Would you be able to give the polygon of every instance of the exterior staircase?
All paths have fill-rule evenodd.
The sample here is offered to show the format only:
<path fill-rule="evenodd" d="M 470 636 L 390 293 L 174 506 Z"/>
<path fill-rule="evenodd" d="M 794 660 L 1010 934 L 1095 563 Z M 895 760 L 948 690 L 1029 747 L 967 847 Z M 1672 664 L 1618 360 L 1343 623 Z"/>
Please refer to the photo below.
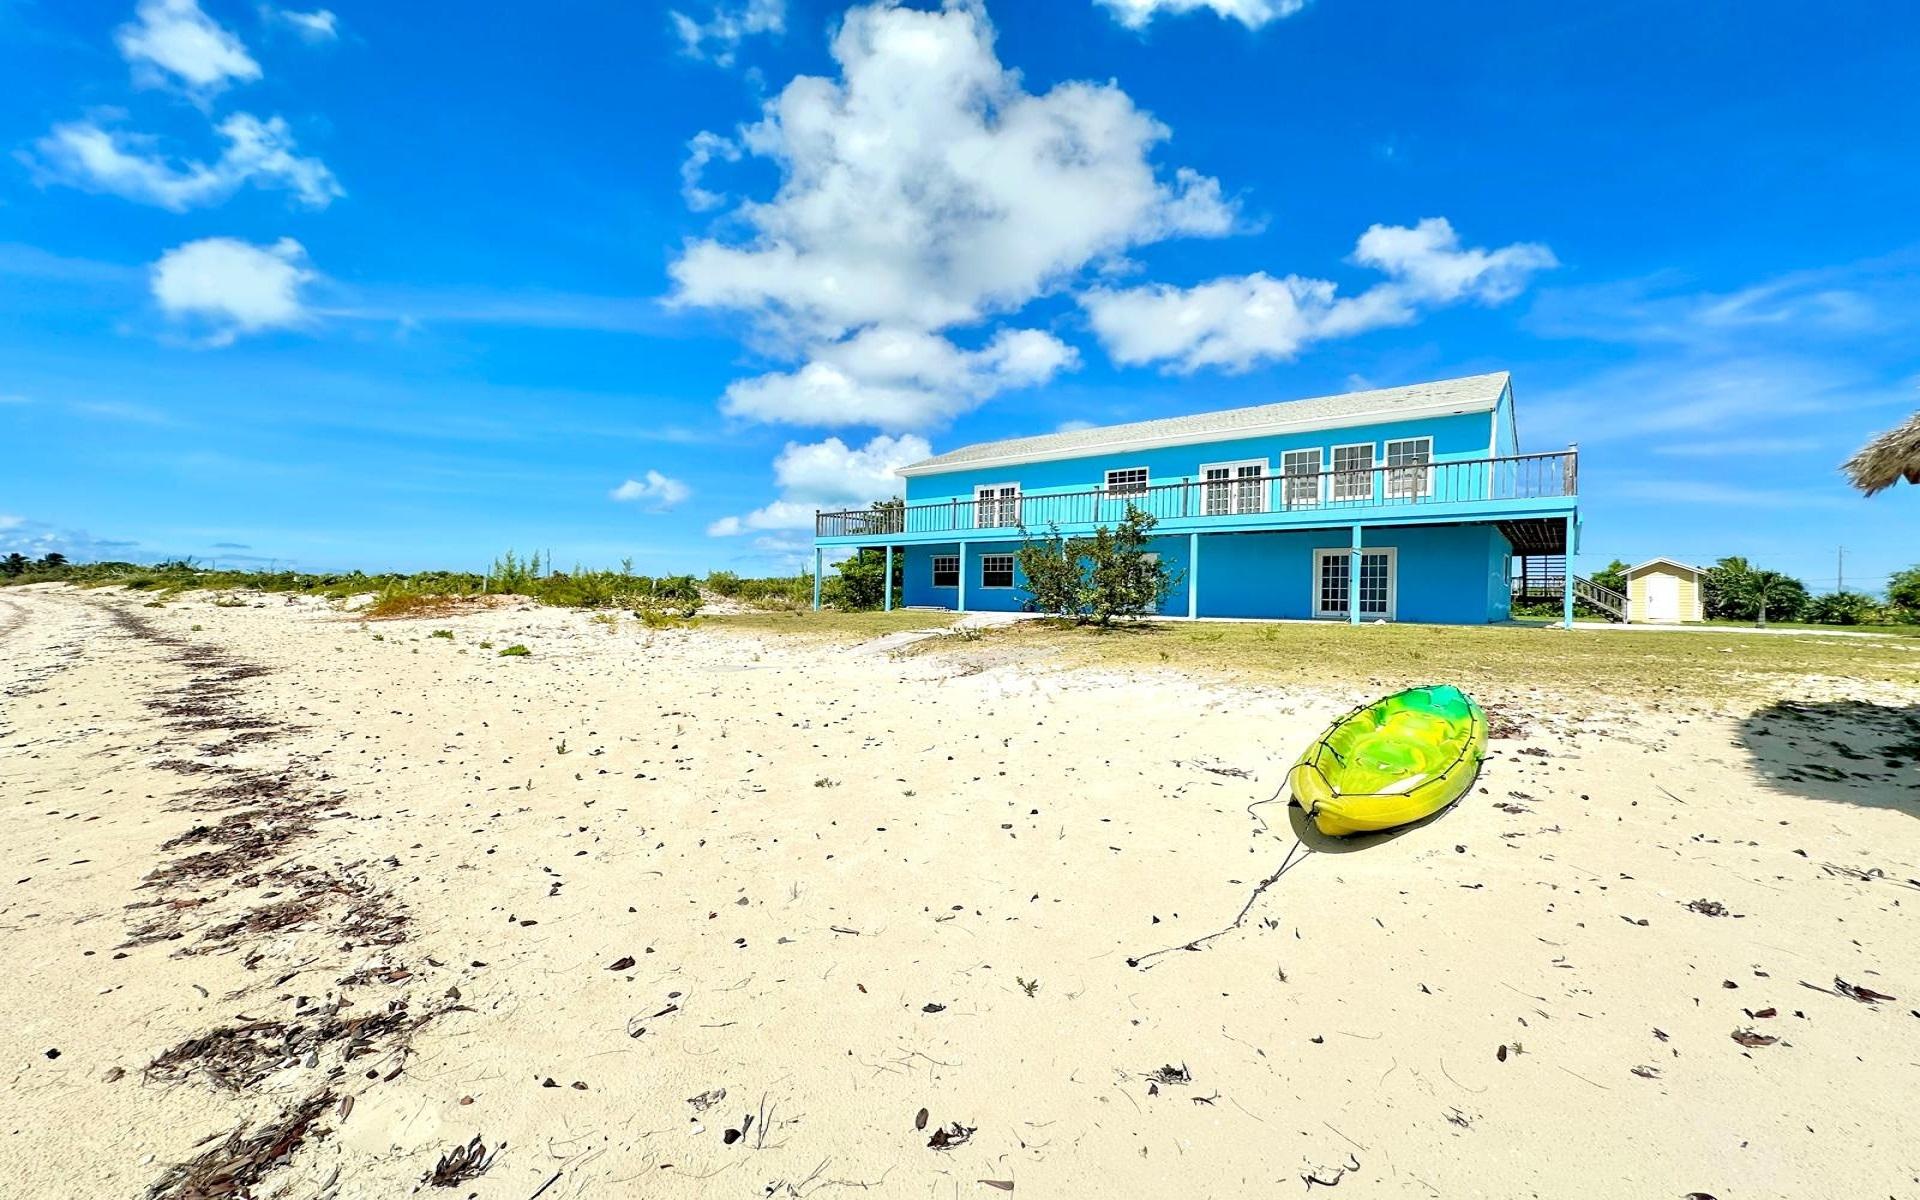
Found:
<path fill-rule="evenodd" d="M 1512 579 L 1512 598 L 1516 603 L 1528 602 L 1558 605 L 1563 602 L 1567 568 L 1564 556 L 1542 555 L 1517 559 L 1521 569 Z M 1627 618 L 1627 598 L 1620 593 L 1577 574 L 1573 579 L 1576 606 L 1582 606 L 1612 622 L 1625 622 Z"/>
<path fill-rule="evenodd" d="M 1627 621 L 1627 597 L 1613 590 L 1584 577 L 1574 576 L 1574 591 L 1576 602 L 1582 602 L 1602 613 L 1609 621 L 1622 622 Z"/>

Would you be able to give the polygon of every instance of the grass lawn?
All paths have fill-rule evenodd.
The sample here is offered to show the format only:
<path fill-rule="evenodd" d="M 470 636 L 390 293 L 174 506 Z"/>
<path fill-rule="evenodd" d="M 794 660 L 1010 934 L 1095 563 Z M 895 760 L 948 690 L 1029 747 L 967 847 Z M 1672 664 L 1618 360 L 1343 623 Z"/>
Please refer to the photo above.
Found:
<path fill-rule="evenodd" d="M 1920 646 L 1907 639 L 1744 637 L 1731 630 L 1724 636 L 1566 630 L 1556 628 L 1314 624 L 1159 623 L 1106 630 L 1035 621 L 988 629 L 967 645 L 1031 651 L 1072 665 L 1165 667 L 1257 683 L 1303 682 L 1386 690 L 1421 683 L 1452 682 L 1468 688 L 1527 689 L 1707 699 L 1778 694 L 1810 676 L 1920 687 Z M 946 642 L 926 643 L 923 652 L 942 653 Z"/>
<path fill-rule="evenodd" d="M 702 615 L 700 625 L 730 630 L 808 636 L 837 641 L 856 641 L 904 630 L 939 629 L 948 627 L 958 619 L 958 614 L 947 612 L 838 612 L 829 610 L 818 611 L 801 610 L 730 615 Z"/>

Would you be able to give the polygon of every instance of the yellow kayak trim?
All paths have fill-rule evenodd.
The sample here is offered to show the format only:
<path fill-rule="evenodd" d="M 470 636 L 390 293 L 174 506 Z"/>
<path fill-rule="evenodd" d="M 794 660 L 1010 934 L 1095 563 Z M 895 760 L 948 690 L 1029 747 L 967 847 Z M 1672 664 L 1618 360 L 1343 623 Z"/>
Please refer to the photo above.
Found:
<path fill-rule="evenodd" d="M 1420 820 L 1451 805 L 1472 786 L 1484 758 L 1488 732 L 1486 716 L 1477 703 L 1451 684 L 1408 689 L 1356 709 L 1335 721 L 1290 770 L 1288 780 L 1293 801 L 1302 807 L 1323 835 L 1342 836 L 1388 829 Z"/>

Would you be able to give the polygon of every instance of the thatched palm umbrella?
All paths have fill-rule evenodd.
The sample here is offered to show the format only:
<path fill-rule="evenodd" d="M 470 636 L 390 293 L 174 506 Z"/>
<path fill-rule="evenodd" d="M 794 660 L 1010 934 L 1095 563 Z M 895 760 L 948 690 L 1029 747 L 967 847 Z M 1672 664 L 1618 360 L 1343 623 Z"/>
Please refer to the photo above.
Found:
<path fill-rule="evenodd" d="M 1844 464 L 1842 468 L 1854 486 L 1869 496 L 1891 486 L 1903 478 L 1913 484 L 1920 485 L 1920 412 L 1906 422 L 1876 437 Z"/>

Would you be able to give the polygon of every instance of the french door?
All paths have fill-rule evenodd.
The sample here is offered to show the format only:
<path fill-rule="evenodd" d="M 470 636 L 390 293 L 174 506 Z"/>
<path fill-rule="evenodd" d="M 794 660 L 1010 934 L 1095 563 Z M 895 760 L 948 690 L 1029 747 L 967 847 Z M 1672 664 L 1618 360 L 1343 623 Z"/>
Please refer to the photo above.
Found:
<path fill-rule="evenodd" d="M 1362 550 L 1359 556 L 1359 611 L 1362 620 L 1394 620 L 1397 585 L 1396 554 L 1394 547 Z M 1323 549 L 1315 552 L 1315 616 L 1346 619 L 1350 614 L 1350 583 L 1349 564 L 1353 553 L 1344 549 Z"/>
<path fill-rule="evenodd" d="M 1265 512 L 1266 508 L 1266 463 L 1264 459 L 1233 463 L 1205 464 L 1201 469 L 1203 484 L 1203 514 L 1209 516 Z"/>
<path fill-rule="evenodd" d="M 975 528 L 993 528 L 1017 526 L 1020 522 L 1020 493 L 1018 484 L 977 486 L 975 494 Z"/>

